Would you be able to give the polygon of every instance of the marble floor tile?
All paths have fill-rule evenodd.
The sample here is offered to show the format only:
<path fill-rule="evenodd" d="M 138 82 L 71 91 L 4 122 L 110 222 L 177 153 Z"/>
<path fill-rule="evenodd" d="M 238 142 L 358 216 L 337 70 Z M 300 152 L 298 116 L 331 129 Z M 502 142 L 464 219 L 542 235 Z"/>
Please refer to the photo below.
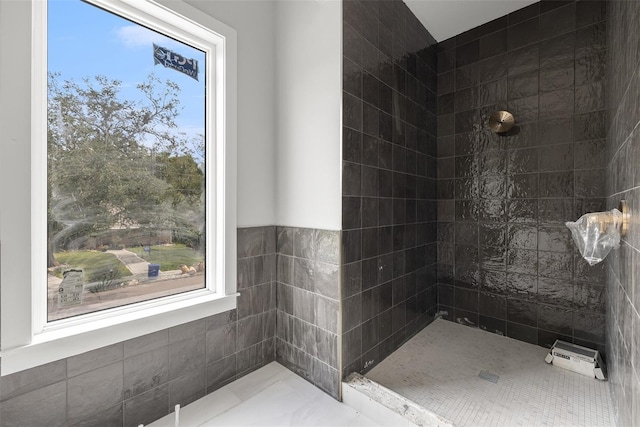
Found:
<path fill-rule="evenodd" d="M 349 427 L 366 426 L 375 427 L 381 425 L 350 407 L 335 400 L 322 391 L 277 363 L 274 362 L 204 397 L 180 410 L 180 427 L 247 426 L 291 426 L 299 427 L 314 426 Z M 147 427 L 175 427 L 174 415 L 170 414 Z"/>

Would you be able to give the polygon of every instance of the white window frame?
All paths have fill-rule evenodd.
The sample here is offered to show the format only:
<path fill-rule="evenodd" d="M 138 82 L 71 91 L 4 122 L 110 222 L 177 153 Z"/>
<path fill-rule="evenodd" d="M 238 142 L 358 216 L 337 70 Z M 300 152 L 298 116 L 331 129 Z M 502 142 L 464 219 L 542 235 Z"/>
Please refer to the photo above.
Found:
<path fill-rule="evenodd" d="M 0 67 L 0 128 L 8 131 L 1 137 L 0 166 L 0 214 L 1 374 L 5 375 L 236 308 L 236 114 L 237 35 L 233 29 L 180 0 L 88 0 L 89 2 L 207 51 L 207 69 L 215 84 L 208 84 L 206 96 L 213 108 L 207 108 L 207 143 L 206 284 L 202 289 L 47 323 L 46 253 L 47 163 L 46 159 L 47 53 L 47 23 L 46 0 L 32 0 L 27 2 L 0 2 L 0 51 L 13 59 Z"/>

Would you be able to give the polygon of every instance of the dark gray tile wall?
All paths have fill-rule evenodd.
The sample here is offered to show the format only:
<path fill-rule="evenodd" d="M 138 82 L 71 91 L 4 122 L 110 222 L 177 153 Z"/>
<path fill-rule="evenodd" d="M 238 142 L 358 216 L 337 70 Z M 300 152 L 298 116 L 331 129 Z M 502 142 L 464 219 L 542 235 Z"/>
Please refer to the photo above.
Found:
<path fill-rule="evenodd" d="M 564 222 L 573 221 L 585 213 L 606 210 L 606 113 L 604 105 L 606 44 L 606 2 L 582 0 L 578 1 L 544 1 L 527 7 L 438 44 L 438 309 L 447 319 L 543 346 L 550 346 L 557 338 L 603 350 L 605 342 L 604 318 L 606 305 L 605 272 L 602 263 L 592 268 L 578 255 Z M 509 110 L 515 115 L 516 127 L 501 137 L 493 133 L 487 127 L 488 115 L 497 110 Z"/>
<path fill-rule="evenodd" d="M 301 228 L 277 227 L 277 324 L 276 353 L 277 361 L 295 373 L 306 379 L 335 398 L 340 399 L 339 321 L 340 317 L 339 259 L 340 231 L 335 231 Z"/>
<path fill-rule="evenodd" d="M 276 235 L 274 226 L 238 229 L 238 290 L 240 294 L 237 309 L 61 360 L 3 377 L 0 393 L 0 417 L 2 426 L 137 426 L 142 423 L 147 424 L 169 413 L 176 404 L 183 406 L 268 363 L 275 360 L 276 303 L 275 264 Z"/>
<path fill-rule="evenodd" d="M 608 139 L 608 168 L 607 191 L 609 208 L 618 207 L 620 199 L 626 199 L 630 204 L 632 214 L 636 219 L 640 209 L 640 121 L 640 35 L 637 30 L 640 19 L 640 3 L 635 1 L 612 1 L 608 3 L 609 9 L 608 44 L 608 105 L 609 118 Z M 637 220 L 631 224 L 629 234 L 624 237 L 619 250 L 613 252 L 607 257 L 608 265 L 607 287 L 609 298 L 607 313 L 607 354 L 610 381 L 619 426 L 637 425 L 640 415 L 640 272 L 640 231 Z"/>
<path fill-rule="evenodd" d="M 436 309 L 435 273 L 437 225 L 436 220 L 436 56 L 435 41 L 402 1 L 347 1 L 343 1 L 343 155 L 342 199 L 343 203 L 342 264 L 342 344 L 343 374 L 369 370 L 432 320 Z"/>

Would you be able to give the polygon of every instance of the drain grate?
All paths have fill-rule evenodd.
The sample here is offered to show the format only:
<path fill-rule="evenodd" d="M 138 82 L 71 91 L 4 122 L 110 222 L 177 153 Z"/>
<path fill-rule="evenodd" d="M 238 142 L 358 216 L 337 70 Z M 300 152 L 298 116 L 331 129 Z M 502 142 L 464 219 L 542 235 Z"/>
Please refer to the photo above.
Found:
<path fill-rule="evenodd" d="M 483 379 L 493 383 L 497 384 L 499 377 L 498 375 L 482 370 L 479 374 L 478 376 Z"/>

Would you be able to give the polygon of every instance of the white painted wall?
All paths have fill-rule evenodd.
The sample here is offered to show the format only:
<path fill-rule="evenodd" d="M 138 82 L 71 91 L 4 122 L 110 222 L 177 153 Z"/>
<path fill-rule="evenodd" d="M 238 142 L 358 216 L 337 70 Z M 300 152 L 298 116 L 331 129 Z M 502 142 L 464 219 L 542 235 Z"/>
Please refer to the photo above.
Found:
<path fill-rule="evenodd" d="M 341 138 L 341 43 L 342 25 L 341 2 L 336 0 L 282 1 L 221 1 L 185 0 L 191 5 L 236 29 L 238 37 L 238 227 L 275 224 L 280 225 L 328 229 L 341 229 Z"/>
<path fill-rule="evenodd" d="M 496 19 L 534 3 L 540 0 L 403 0 L 434 38 L 439 42 Z"/>
<path fill-rule="evenodd" d="M 339 230 L 341 226 L 341 111 L 342 16 L 340 1 L 311 0 L 307 1 L 280 1 L 276 7 L 276 83 L 277 93 L 276 224 L 280 225 Z"/>
<path fill-rule="evenodd" d="M 4 58 L 0 61 L 0 238 L 3 245 L 0 267 L 3 299 L 2 304 L 4 309 L 25 291 L 30 293 L 30 263 L 31 255 L 29 245 L 13 244 L 17 242 L 29 242 L 31 238 L 31 218 L 24 212 L 30 212 L 31 204 L 31 169 L 24 165 L 30 165 L 31 151 L 31 108 L 31 6 L 29 2 L 12 2 L 0 1 L 0 50 Z M 1 341 L 24 345 L 23 336 L 30 333 L 30 319 L 16 318 L 9 329 L 5 322 Z"/>
<path fill-rule="evenodd" d="M 184 0 L 191 5 L 237 30 L 238 54 L 237 68 L 238 72 L 237 99 L 238 106 L 237 153 L 237 227 L 244 227 L 270 225 L 275 224 L 275 185 L 276 127 L 275 58 L 275 2 L 269 1 L 230 0 L 226 1 Z M 164 4 L 171 3 L 167 0 L 162 0 Z"/>

